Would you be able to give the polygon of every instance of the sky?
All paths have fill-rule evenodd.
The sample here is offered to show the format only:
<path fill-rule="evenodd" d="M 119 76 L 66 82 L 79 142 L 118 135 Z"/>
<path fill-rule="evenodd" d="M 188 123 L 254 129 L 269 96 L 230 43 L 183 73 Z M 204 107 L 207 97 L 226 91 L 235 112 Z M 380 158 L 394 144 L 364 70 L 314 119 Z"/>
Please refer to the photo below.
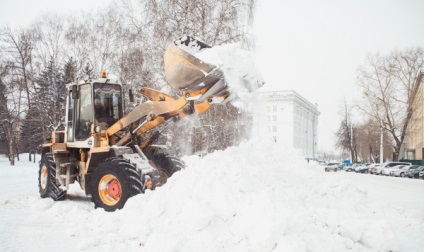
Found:
<path fill-rule="evenodd" d="M 257 64 L 261 71 L 267 84 L 260 91 L 294 90 L 312 103 L 317 103 L 320 114 L 318 124 L 318 150 L 334 151 L 335 136 L 340 120 L 338 109 L 345 99 L 353 103 L 360 99 L 360 93 L 355 81 L 357 68 L 364 63 L 367 54 L 388 53 L 396 49 L 404 49 L 409 47 L 424 46 L 424 32 L 422 32 L 424 24 L 424 0 L 372 0 L 345 1 L 327 0 L 319 1 L 307 0 L 294 1 L 278 0 L 260 0 L 257 5 L 254 25 L 252 29 L 256 46 Z M 84 10 L 91 10 L 109 4 L 111 0 L 72 1 L 56 0 L 16 0 L 10 1 L 0 0 L 0 25 L 8 24 L 12 26 L 26 26 L 45 12 L 56 12 L 67 14 Z"/>
<path fill-rule="evenodd" d="M 44 13 L 50 13 L 52 12 L 67 15 L 72 15 L 73 12 L 94 10 L 99 7 L 100 8 L 113 1 L 111 0 L 92 0 L 88 1 L 82 0 L 74 0 L 70 1 L 62 0 L 39 0 L 35 1 L 31 0 L 0 0 L 0 25 L 8 25 L 12 27 L 25 27 L 38 18 Z"/>

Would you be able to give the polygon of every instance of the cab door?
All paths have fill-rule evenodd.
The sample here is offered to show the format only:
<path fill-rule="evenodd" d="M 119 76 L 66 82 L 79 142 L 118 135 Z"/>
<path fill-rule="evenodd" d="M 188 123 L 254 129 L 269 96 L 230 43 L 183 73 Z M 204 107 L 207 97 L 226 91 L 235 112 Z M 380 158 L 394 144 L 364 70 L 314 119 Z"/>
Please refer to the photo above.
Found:
<path fill-rule="evenodd" d="M 91 130 L 91 126 L 93 123 L 93 116 L 92 91 L 91 84 L 87 83 L 89 84 L 84 84 L 79 86 L 79 99 L 76 100 L 75 105 L 75 125 L 74 123 L 75 131 L 75 141 L 80 141 L 85 140 L 90 137 Z"/>
<path fill-rule="evenodd" d="M 68 96 L 67 101 L 67 106 L 66 123 L 67 129 L 66 127 L 67 142 L 73 142 L 74 140 L 74 121 L 73 123 L 74 115 L 74 106 L 75 100 L 73 99 L 72 90 L 70 90 Z"/>

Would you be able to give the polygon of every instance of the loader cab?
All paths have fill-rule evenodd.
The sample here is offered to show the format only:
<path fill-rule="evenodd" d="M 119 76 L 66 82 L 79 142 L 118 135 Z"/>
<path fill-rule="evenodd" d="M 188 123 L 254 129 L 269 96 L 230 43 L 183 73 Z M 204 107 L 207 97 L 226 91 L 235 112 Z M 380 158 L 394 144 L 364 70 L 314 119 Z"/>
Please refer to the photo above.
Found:
<path fill-rule="evenodd" d="M 66 142 L 72 147 L 89 148 L 93 145 L 92 135 L 101 131 L 106 130 L 123 116 L 122 86 L 119 82 L 111 83 L 107 78 L 102 78 L 95 80 L 68 84 L 67 110 L 66 121 Z"/>

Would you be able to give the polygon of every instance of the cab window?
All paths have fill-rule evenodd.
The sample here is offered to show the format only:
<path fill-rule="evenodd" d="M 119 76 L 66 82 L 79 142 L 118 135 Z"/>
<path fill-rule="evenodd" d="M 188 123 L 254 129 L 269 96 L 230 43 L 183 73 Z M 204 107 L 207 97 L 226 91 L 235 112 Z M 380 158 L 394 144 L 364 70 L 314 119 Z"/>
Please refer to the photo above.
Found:
<path fill-rule="evenodd" d="M 80 97 L 77 101 L 77 106 L 75 111 L 76 113 L 75 117 L 76 121 L 75 130 L 75 138 L 78 140 L 83 140 L 87 139 L 90 135 L 91 127 L 92 122 L 93 124 L 93 114 L 92 101 L 91 84 L 85 84 L 80 86 Z"/>
<path fill-rule="evenodd" d="M 112 125 L 122 117 L 122 106 L 121 87 L 120 85 L 100 83 L 94 83 L 94 115 L 96 122 L 102 122 L 108 125 Z"/>
<path fill-rule="evenodd" d="M 72 99 L 72 91 L 70 91 L 68 97 L 68 104 L 67 125 L 68 126 L 67 133 L 67 140 L 68 142 L 72 142 L 74 140 L 73 123 L 74 104 L 74 99 Z"/>

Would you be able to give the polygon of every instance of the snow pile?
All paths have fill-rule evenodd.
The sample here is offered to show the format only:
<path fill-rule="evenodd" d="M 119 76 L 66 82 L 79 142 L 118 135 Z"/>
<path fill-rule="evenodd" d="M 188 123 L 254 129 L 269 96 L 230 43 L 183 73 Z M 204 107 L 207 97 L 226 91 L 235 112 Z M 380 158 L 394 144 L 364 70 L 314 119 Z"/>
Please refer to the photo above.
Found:
<path fill-rule="evenodd" d="M 424 231 L 424 215 L 421 209 L 396 207 L 370 200 L 367 191 L 357 187 L 342 175 L 356 175 L 349 173 L 325 173 L 320 165 L 306 163 L 294 150 L 285 148 L 275 143 L 265 143 L 261 141 L 249 141 L 238 146 L 212 153 L 202 158 L 195 156 L 184 157 L 188 168 L 177 173 L 161 188 L 130 198 L 123 209 L 112 213 L 93 208 L 94 206 L 77 185 L 73 185 L 68 192 L 68 199 L 60 202 L 39 198 L 37 184 L 37 164 L 26 163 L 21 167 L 8 167 L 6 161 L 0 163 L 0 188 L 3 193 L 0 197 L 0 230 L 3 235 L 0 239 L 0 248 L 4 243 L 10 250 L 51 250 L 59 248 L 64 251 L 86 250 L 109 251 L 117 249 L 121 251 L 333 251 L 418 251 L 424 244 L 421 235 Z M 405 183 L 417 182 L 418 188 L 422 188 L 422 181 L 392 178 Z M 388 187 L 393 184 L 388 180 Z"/>
<path fill-rule="evenodd" d="M 226 44 L 205 49 L 200 50 L 195 56 L 203 61 L 220 67 L 223 72 L 228 85 L 238 94 L 243 94 L 254 91 L 264 85 L 261 73 L 254 60 L 254 56 L 251 52 L 243 49 L 241 43 L 234 43 L 232 44 Z"/>
<path fill-rule="evenodd" d="M 29 201 L 33 211 L 54 220 L 58 226 L 66 227 L 66 236 L 74 238 L 78 249 L 85 250 L 166 251 L 271 251 L 385 251 L 406 249 L 408 241 L 398 237 L 410 237 L 415 233 L 419 234 L 424 231 L 424 215 L 414 210 L 407 211 L 374 203 L 367 200 L 367 193 L 345 181 L 340 181 L 337 173 L 324 173 L 321 166 L 308 164 L 291 149 L 285 149 L 274 143 L 262 143 L 251 141 L 223 151 L 218 151 L 201 158 L 195 156 L 185 157 L 187 168 L 175 174 L 164 187 L 129 199 L 124 209 L 109 214 L 102 209 L 93 210 L 93 204 L 83 197 L 83 192 L 75 187 L 69 191 L 69 200 L 62 202 L 53 202 L 49 199 L 39 199 L 35 190 Z M 34 177 L 34 184 L 38 180 Z"/>

